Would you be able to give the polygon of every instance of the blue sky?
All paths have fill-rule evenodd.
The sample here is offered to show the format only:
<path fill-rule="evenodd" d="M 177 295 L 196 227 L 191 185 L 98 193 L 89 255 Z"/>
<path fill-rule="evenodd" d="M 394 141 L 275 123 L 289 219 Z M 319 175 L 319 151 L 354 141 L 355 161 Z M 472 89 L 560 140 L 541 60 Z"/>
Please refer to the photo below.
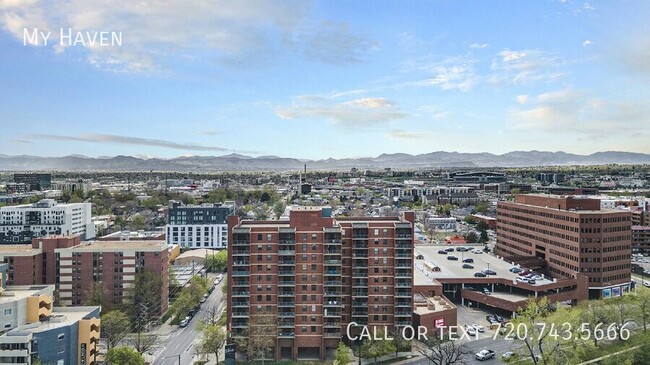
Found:
<path fill-rule="evenodd" d="M 217 155 L 235 153 L 316 159 L 370 156 L 399 152 L 415 154 L 442 151 L 503 153 L 516 150 L 564 151 L 582 154 L 612 150 L 650 153 L 650 113 L 650 1 L 266 1 L 187 0 L 174 2 L 59 0 L 0 0 L 0 126 L 3 130 L 0 154 L 55 156 L 82 154 L 90 156 L 138 155 L 142 156 Z M 60 28 L 77 32 L 122 32 L 122 46 L 61 45 Z M 24 44 L 24 32 L 35 28 L 53 32 L 48 44 Z"/>

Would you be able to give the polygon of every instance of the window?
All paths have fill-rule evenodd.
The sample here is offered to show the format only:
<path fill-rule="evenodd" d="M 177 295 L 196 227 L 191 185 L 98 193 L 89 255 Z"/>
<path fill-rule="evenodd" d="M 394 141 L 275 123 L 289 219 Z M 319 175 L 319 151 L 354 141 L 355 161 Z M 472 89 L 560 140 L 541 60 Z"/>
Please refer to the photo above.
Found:
<path fill-rule="evenodd" d="M 316 326 L 311 326 L 311 332 L 314 333 L 316 332 Z"/>
<path fill-rule="evenodd" d="M 311 235 L 312 241 L 318 240 L 317 239 L 317 235 L 318 234 L 314 233 Z"/>
<path fill-rule="evenodd" d="M 308 332 L 307 331 L 307 327 L 306 326 L 302 326 L 301 328 L 301 332 L 304 333 Z"/>
<path fill-rule="evenodd" d="M 260 241 L 262 240 L 262 234 L 257 234 L 257 240 Z"/>
<path fill-rule="evenodd" d="M 4 315 L 11 315 L 12 313 L 12 309 L 5 309 L 4 311 Z"/>
<path fill-rule="evenodd" d="M 267 241 L 270 241 L 268 242 L 272 241 L 272 234 L 267 234 Z"/>

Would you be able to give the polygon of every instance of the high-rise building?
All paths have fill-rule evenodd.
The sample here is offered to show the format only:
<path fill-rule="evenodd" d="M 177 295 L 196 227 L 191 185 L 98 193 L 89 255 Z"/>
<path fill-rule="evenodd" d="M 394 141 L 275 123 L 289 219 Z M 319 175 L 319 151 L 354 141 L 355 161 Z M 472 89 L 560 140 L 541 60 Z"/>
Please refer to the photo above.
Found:
<path fill-rule="evenodd" d="M 0 243 L 30 243 L 33 238 L 55 235 L 80 235 L 82 240 L 88 240 L 95 237 L 95 231 L 91 216 L 91 203 L 78 203 L 58 204 L 52 199 L 44 199 L 36 203 L 14 206 L 0 207 Z"/>
<path fill-rule="evenodd" d="M 363 326 L 397 329 L 401 326 L 411 325 L 413 308 L 413 236 L 414 212 L 405 212 L 402 217 L 372 217 L 332 218 L 330 208 L 305 207 L 291 209 L 288 221 L 257 221 L 241 220 L 235 216 L 229 217 L 230 244 L 228 248 L 228 326 L 234 338 L 245 338 L 264 315 L 277 319 L 277 343 L 270 351 L 272 358 L 294 360 L 301 357 L 324 358 L 326 351 L 334 349 L 345 335 L 348 324 L 354 322 L 353 332 L 358 333 Z"/>
<path fill-rule="evenodd" d="M 45 174 L 23 173 L 14 174 L 14 182 L 19 183 L 23 183 L 28 184 L 31 190 L 46 190 L 51 188 L 51 174 Z"/>
<path fill-rule="evenodd" d="M 629 289 L 631 280 L 631 215 L 630 211 L 612 210 L 601 210 L 599 200 L 569 196 L 535 195 L 517 195 L 514 202 L 502 201 L 497 204 L 497 241 L 496 248 L 499 254 L 514 261 L 535 257 L 545 260 L 548 272 L 557 278 L 572 277 L 578 272 L 584 273 L 589 279 L 589 293 L 591 298 L 606 297 L 619 295 Z"/>
<path fill-rule="evenodd" d="M 37 363 L 48 364 L 80 364 L 91 365 L 96 364 L 100 334 L 100 307 L 96 306 L 65 308 L 53 307 L 53 285 L 15 286 L 7 286 L 4 279 L 8 264 L 0 265 L 0 275 L 2 282 L 0 289 L 0 313 L 3 317 L 3 330 L 0 336 L 0 364 L 24 364 L 29 365 Z"/>
<path fill-rule="evenodd" d="M 632 238 L 632 253 L 637 254 L 642 254 L 646 256 L 650 255 L 650 226 L 632 226 L 632 232 L 631 230 Z"/>
<path fill-rule="evenodd" d="M 177 244 L 182 248 L 203 248 L 222 249 L 227 247 L 228 239 L 228 232 L 227 217 L 235 213 L 235 206 L 234 202 L 227 202 L 220 204 L 186 205 L 176 201 L 169 202 L 169 219 L 166 229 L 166 240 L 169 245 Z"/>

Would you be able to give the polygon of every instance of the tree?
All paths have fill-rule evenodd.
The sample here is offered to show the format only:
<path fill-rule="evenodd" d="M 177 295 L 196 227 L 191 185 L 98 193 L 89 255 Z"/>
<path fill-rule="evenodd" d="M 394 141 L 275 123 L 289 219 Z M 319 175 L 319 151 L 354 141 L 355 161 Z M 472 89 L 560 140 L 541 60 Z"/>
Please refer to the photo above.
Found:
<path fill-rule="evenodd" d="M 604 301 L 600 300 L 591 300 L 589 301 L 584 301 L 579 305 L 582 322 L 586 323 L 585 327 L 593 334 L 595 330 L 595 326 L 601 323 L 611 323 L 611 314 L 606 306 Z M 595 336 L 591 336 L 594 346 L 598 346 L 599 339 Z"/>
<path fill-rule="evenodd" d="M 476 229 L 479 231 L 484 232 L 482 231 L 487 231 L 488 228 L 489 230 L 489 225 L 484 221 L 479 221 L 476 225 Z"/>
<path fill-rule="evenodd" d="M 131 217 L 130 228 L 134 230 L 141 230 L 145 228 L 145 220 L 143 216 L 139 214 L 137 214 Z"/>
<path fill-rule="evenodd" d="M 636 318 L 636 322 L 642 324 L 644 333 L 646 332 L 649 324 L 650 324 L 650 289 L 643 286 L 638 286 L 635 290 L 635 292 L 631 294 L 632 296 L 631 304 L 635 310 L 633 314 Z"/>
<path fill-rule="evenodd" d="M 130 321 L 128 317 L 125 313 L 118 310 L 113 310 L 102 315 L 101 320 L 101 334 L 106 339 L 107 349 L 109 350 L 114 347 L 117 346 L 130 330 Z"/>
<path fill-rule="evenodd" d="M 338 345 L 337 350 L 336 348 L 335 363 L 338 365 L 346 365 L 351 362 L 349 351 L 350 351 L 348 347 L 341 341 Z"/>
<path fill-rule="evenodd" d="M 286 205 L 281 199 L 274 204 L 273 209 L 276 219 L 279 219 L 282 215 L 284 212 L 286 208 Z"/>
<path fill-rule="evenodd" d="M 129 338 L 129 343 L 133 346 L 138 353 L 143 354 L 148 351 L 152 349 L 155 345 L 158 339 L 158 336 L 153 334 L 143 334 L 141 331 L 134 335 Z"/>
<path fill-rule="evenodd" d="M 211 325 L 207 325 L 202 328 L 202 341 L 200 345 L 201 351 L 208 353 L 214 353 L 217 360 L 217 365 L 219 364 L 218 357 L 219 359 L 219 352 L 224 345 L 226 341 L 227 337 L 226 333 L 222 326 L 213 324 Z"/>
<path fill-rule="evenodd" d="M 469 243 L 474 243 L 478 242 L 479 237 L 478 236 L 475 232 L 470 232 L 465 235 L 464 236 L 464 237 L 468 244 Z"/>
<path fill-rule="evenodd" d="M 484 243 L 488 241 L 489 239 L 489 237 L 486 231 L 480 231 L 479 240 L 477 240 L 481 243 Z"/>
<path fill-rule="evenodd" d="M 140 353 L 133 349 L 125 346 L 115 347 L 109 350 L 106 355 L 105 361 L 107 365 L 144 365 L 145 363 L 144 359 Z"/>
<path fill-rule="evenodd" d="M 205 266 L 207 267 L 209 271 L 214 272 L 222 272 L 226 269 L 227 263 L 228 253 L 227 255 L 227 250 L 222 250 L 215 253 L 213 251 L 213 254 L 206 257 L 206 262 Z"/>
<path fill-rule="evenodd" d="M 163 280 L 160 272 L 156 272 L 152 270 L 146 270 L 136 273 L 133 285 L 127 289 L 126 294 L 127 301 L 126 308 L 131 319 L 136 325 L 135 330 L 140 331 L 156 316 L 161 315 L 161 304 Z"/>
<path fill-rule="evenodd" d="M 392 340 L 386 340 L 385 337 L 384 332 L 381 330 L 373 333 L 375 336 L 365 340 L 361 348 L 361 357 L 366 358 L 370 358 L 374 359 L 374 363 L 376 364 L 379 357 L 392 353 L 396 351 L 396 347 Z"/>
<path fill-rule="evenodd" d="M 479 213 L 484 213 L 487 209 L 486 204 L 484 203 L 478 203 L 475 208 L 476 212 Z"/>
<path fill-rule="evenodd" d="M 463 364 L 465 363 L 464 359 L 466 355 L 470 355 L 471 351 L 467 346 L 445 336 L 440 336 L 440 334 L 437 330 L 429 337 L 423 338 L 421 342 L 424 346 L 419 348 L 418 351 L 430 361 L 434 365 L 440 365 Z"/>
<path fill-rule="evenodd" d="M 469 215 L 467 215 L 464 219 L 464 221 L 468 224 L 476 224 L 476 220 L 473 216 Z"/>
<path fill-rule="evenodd" d="M 271 356 L 275 346 L 278 332 L 277 323 L 277 314 L 270 310 L 265 309 L 251 315 L 249 323 L 247 346 L 247 354 L 250 359 L 261 359 L 263 365 L 265 360 Z"/>

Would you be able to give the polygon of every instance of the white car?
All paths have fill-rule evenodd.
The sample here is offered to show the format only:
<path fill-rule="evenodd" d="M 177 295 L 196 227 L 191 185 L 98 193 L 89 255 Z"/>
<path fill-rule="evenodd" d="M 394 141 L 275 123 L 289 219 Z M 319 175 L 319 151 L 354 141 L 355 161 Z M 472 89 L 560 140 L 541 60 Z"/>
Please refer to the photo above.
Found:
<path fill-rule="evenodd" d="M 537 281 L 540 280 L 544 279 L 545 278 L 541 275 L 534 275 L 529 278 L 529 279 Z"/>
<path fill-rule="evenodd" d="M 466 332 L 469 336 L 476 336 L 477 334 L 477 330 L 472 326 L 468 325 L 464 327 Z"/>
<path fill-rule="evenodd" d="M 477 324 L 473 324 L 472 327 L 477 331 L 481 333 L 485 332 L 485 328 L 481 325 Z"/>
<path fill-rule="evenodd" d="M 517 276 L 516 279 L 517 282 L 521 282 L 528 283 L 529 281 L 529 279 L 527 277 Z"/>
<path fill-rule="evenodd" d="M 484 349 L 475 354 L 475 357 L 476 359 L 481 361 L 489 359 L 494 358 L 496 354 L 495 353 L 493 350 L 488 350 Z"/>
<path fill-rule="evenodd" d="M 477 249 L 475 249 L 471 251 L 472 253 L 477 254 L 482 254 L 483 252 L 484 251 Z"/>

